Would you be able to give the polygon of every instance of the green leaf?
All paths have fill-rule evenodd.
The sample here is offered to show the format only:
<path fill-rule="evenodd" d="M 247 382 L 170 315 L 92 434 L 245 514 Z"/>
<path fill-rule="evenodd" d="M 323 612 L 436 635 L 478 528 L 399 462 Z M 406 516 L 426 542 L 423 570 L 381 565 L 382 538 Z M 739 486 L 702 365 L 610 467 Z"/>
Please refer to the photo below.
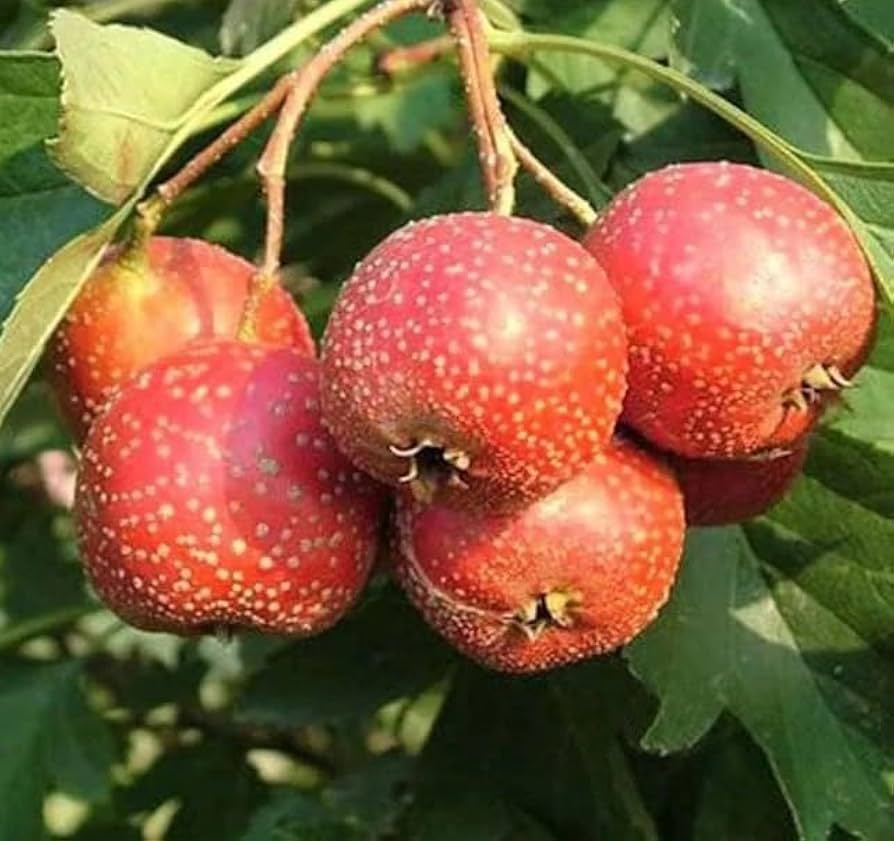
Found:
<path fill-rule="evenodd" d="M 44 837 L 42 822 L 42 804 L 44 795 L 54 786 L 74 795 L 94 802 L 107 798 L 109 791 L 108 773 L 113 757 L 111 741 L 103 723 L 87 706 L 82 692 L 80 663 L 74 662 L 40 666 L 12 660 L 0 660 L 0 803 L 0 839 L 36 839 Z"/>
<path fill-rule="evenodd" d="M 825 0 L 804 4 L 778 0 L 675 0 L 674 7 L 679 25 L 675 27 L 676 46 L 684 69 L 706 67 L 702 78 L 727 80 L 730 68 L 734 65 L 747 110 L 793 144 L 811 152 L 853 159 L 864 157 L 884 160 L 890 156 L 889 127 L 894 116 L 894 67 L 886 46 L 850 18 L 841 3 Z"/>
<path fill-rule="evenodd" d="M 0 528 L 0 606 L 5 621 L 0 622 L 0 640 L 18 640 L 19 628 L 55 615 L 72 618 L 84 612 L 92 604 L 85 591 L 82 571 L 77 559 L 72 522 L 69 516 L 25 497 L 22 491 L 3 488 Z"/>
<path fill-rule="evenodd" d="M 560 83 L 560 91 L 577 93 L 592 92 L 613 109 L 615 117 L 635 133 L 644 132 L 658 124 L 679 106 L 681 100 L 665 88 L 638 77 L 632 77 L 616 66 L 571 53 L 550 53 L 537 56 L 535 71 L 529 77 L 528 92 L 535 100 Z M 580 38 L 633 50 L 642 55 L 658 59 L 667 55 L 669 39 L 669 5 L 667 0 L 629 0 L 629 2 L 603 2 L 584 4 L 565 4 L 561 11 L 545 21 L 551 30 Z"/>
<path fill-rule="evenodd" d="M 839 161 L 818 156 L 802 155 L 805 162 L 820 174 L 856 217 L 855 224 L 857 234 L 873 260 L 882 287 L 887 290 L 889 299 L 894 299 L 894 165 Z"/>
<path fill-rule="evenodd" d="M 825 428 L 811 438 L 809 457 L 805 469 L 806 473 L 833 491 L 863 507 L 894 521 L 894 488 L 890 479 L 894 472 L 894 454 L 889 447 L 883 449 L 865 441 L 844 434 L 833 428 Z"/>
<path fill-rule="evenodd" d="M 29 281 L 25 273 L 12 277 L 5 293 L 7 306 L 14 297 L 17 304 L 4 323 L 0 341 L 0 419 L 1 423 L 34 367 L 46 341 L 86 277 L 152 177 L 216 105 L 310 37 L 363 4 L 364 0 L 331 0 L 255 52 L 242 63 L 212 60 L 206 54 L 157 34 L 121 26 L 100 27 L 66 10 L 57 10 L 53 21 L 64 69 L 62 132 L 54 147 L 56 158 L 94 191 L 108 199 L 129 201 L 101 226 L 84 233 L 62 246 L 62 236 L 54 240 L 56 251 L 49 260 L 44 250 L 24 253 L 22 272 L 41 267 Z M 0 124 L 17 124 L 20 95 L 7 102 L 7 119 Z M 69 235 L 96 223 L 97 212 L 87 219 L 79 219 L 67 229 Z M 45 226 L 39 214 L 35 214 L 28 236 Z M 151 72 L 147 72 L 146 57 L 152 57 Z M 18 243 L 30 241 L 20 232 Z M 42 135 L 29 144 L 42 142 Z"/>
<path fill-rule="evenodd" d="M 20 461 L 33 457 L 44 450 L 64 448 L 69 445 L 70 437 L 62 425 L 48 388 L 42 383 L 36 382 L 26 389 L 0 430 L 0 469 Z"/>
<path fill-rule="evenodd" d="M 721 743 L 713 747 L 700 770 L 700 777 L 703 783 L 693 822 L 692 841 L 717 841 L 721 839 L 735 839 L 739 841 L 791 841 L 794 833 L 787 805 L 773 778 L 771 770 L 758 747 L 744 733 L 736 732 L 737 739 L 726 736 Z"/>
<path fill-rule="evenodd" d="M 886 0 L 850 0 L 843 8 L 849 16 L 863 28 L 881 38 L 885 39 L 889 44 L 894 45 L 894 7 Z"/>
<path fill-rule="evenodd" d="M 296 791 L 280 790 L 260 809 L 253 816 L 245 833 L 240 837 L 240 841 L 360 841 L 369 837 L 359 829 L 348 825 L 337 816 L 326 810 L 319 802 L 308 796 Z"/>
<path fill-rule="evenodd" d="M 611 726 L 630 687 L 613 674 L 614 664 L 595 661 L 545 677 L 524 679 L 499 677 L 468 666 L 459 671 L 421 759 L 421 783 L 414 802 L 412 821 L 431 827 L 456 802 L 462 805 L 457 821 L 468 811 L 482 828 L 480 838 L 517 837 L 508 833 L 499 836 L 491 827 L 516 823 L 519 814 L 531 817 L 540 828 L 532 837 L 541 838 L 546 831 L 559 838 L 657 839 L 657 832 L 640 796 L 623 748 Z M 450 838 L 449 834 L 432 833 L 424 838 Z"/>
<path fill-rule="evenodd" d="M 390 589 L 371 598 L 333 629 L 319 637 L 295 643 L 272 656 L 265 666 L 251 677 L 237 708 L 240 717 L 251 722 L 278 726 L 297 727 L 314 722 L 328 722 L 368 715 L 389 701 L 417 694 L 443 677 L 452 660 L 452 655 L 424 624 L 421 619 L 399 594 Z"/>
<path fill-rule="evenodd" d="M 636 137 L 621 150 L 614 160 L 609 180 L 613 188 L 619 189 L 648 172 L 672 163 L 720 159 L 756 164 L 757 160 L 752 144 L 723 120 L 704 108 L 688 101 L 653 129 Z"/>
<path fill-rule="evenodd" d="M 396 151 L 404 153 L 413 151 L 422 141 L 428 133 L 455 124 L 457 116 L 455 105 L 455 81 L 452 73 L 440 71 L 420 75 L 418 79 L 405 83 L 386 94 L 368 98 L 359 98 L 352 104 L 352 112 L 359 125 L 365 129 L 380 128 Z"/>
<path fill-rule="evenodd" d="M 395 750 L 372 759 L 338 779 L 322 793 L 323 802 L 335 815 L 354 826 L 362 827 L 366 833 L 378 837 L 394 831 L 396 820 L 406 803 L 409 781 L 413 771 L 412 758 Z"/>
<path fill-rule="evenodd" d="M 773 565 L 775 571 L 785 575 L 809 598 L 828 610 L 857 633 L 864 642 L 894 652 L 894 565 L 891 561 L 890 549 L 894 541 L 894 521 L 867 509 L 835 493 L 813 479 L 802 479 L 780 504 L 767 515 L 766 521 L 749 528 L 748 533 L 762 560 Z M 766 539 L 769 532 L 775 540 Z"/>
<path fill-rule="evenodd" d="M 180 800 L 180 806 L 164 837 L 170 841 L 190 841 L 207 838 L 217 841 L 237 841 L 246 830 L 252 815 L 264 799 L 265 789 L 254 770 L 246 761 L 244 752 L 234 740 L 207 737 L 199 743 L 180 747 L 163 755 L 133 787 L 122 792 L 121 799 L 125 807 L 133 811 L 150 811 L 171 798 Z"/>
<path fill-rule="evenodd" d="M 292 21 L 300 4 L 300 0 L 231 0 L 222 19 L 219 37 L 223 52 L 228 55 L 245 55 L 273 36 Z"/>
<path fill-rule="evenodd" d="M 54 167 L 45 152 L 45 141 L 55 133 L 58 119 L 59 62 L 50 56 L 31 54 L 0 54 L 0 239 L 4 244 L 0 257 L 0 322 L 8 316 L 24 283 L 52 253 L 79 232 L 96 224 L 105 212 L 101 205 Z"/>
<path fill-rule="evenodd" d="M 156 167 L 176 132 L 190 119 L 198 98 L 237 69 L 237 62 L 212 58 L 202 51 L 152 31 L 117 25 L 100 26 L 73 12 L 58 9 L 53 16 L 52 29 L 63 66 L 62 119 L 60 138 L 52 144 L 55 159 L 72 177 L 102 199 L 118 205 L 131 196 Z"/>
<path fill-rule="evenodd" d="M 54 328 L 75 296 L 82 282 L 98 262 L 104 249 L 125 217 L 130 208 L 124 208 L 102 225 L 91 232 L 77 237 L 54 254 L 31 279 L 18 297 L 15 308 L 5 322 L 0 337 L 0 424 L 26 382 Z"/>
<path fill-rule="evenodd" d="M 496 839 L 510 839 L 514 841 L 559 841 L 559 837 L 541 826 L 535 819 L 502 800 L 492 792 L 486 789 L 461 788 L 456 786 L 450 791 L 431 791 L 422 796 L 414 806 L 408 821 L 409 837 L 416 841 L 454 841 L 460 837 L 465 841 L 492 841 Z"/>
<path fill-rule="evenodd" d="M 767 564 L 762 565 L 739 528 L 694 530 L 688 538 L 686 559 L 670 602 L 653 626 L 626 650 L 632 668 L 657 695 L 662 706 L 642 742 L 650 750 L 671 751 L 688 746 L 709 728 L 721 710 L 727 709 L 739 719 L 764 750 L 791 807 L 800 837 L 808 841 L 823 841 L 836 823 L 872 841 L 889 838 L 894 814 L 891 775 L 894 751 L 890 698 L 894 683 L 890 664 L 882 660 L 848 624 L 793 580 Z"/>

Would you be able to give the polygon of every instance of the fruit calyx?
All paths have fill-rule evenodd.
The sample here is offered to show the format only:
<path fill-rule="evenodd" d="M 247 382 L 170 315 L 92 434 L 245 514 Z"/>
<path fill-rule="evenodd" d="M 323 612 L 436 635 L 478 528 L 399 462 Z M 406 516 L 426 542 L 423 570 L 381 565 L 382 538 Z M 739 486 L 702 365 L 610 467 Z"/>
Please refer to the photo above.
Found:
<path fill-rule="evenodd" d="M 512 617 L 512 624 L 524 632 L 530 640 L 537 639 L 547 628 L 556 627 L 564 629 L 569 628 L 573 624 L 572 609 L 581 603 L 581 594 L 556 589 L 540 594 L 526 602 Z"/>
<path fill-rule="evenodd" d="M 413 495 L 418 501 L 431 503 L 440 489 L 446 487 L 467 488 L 467 483 L 464 477 L 471 464 L 470 456 L 461 449 L 447 446 L 427 437 L 408 447 L 389 446 L 390 451 L 394 456 L 408 460 L 407 471 L 397 480 L 401 484 L 408 485 Z"/>
<path fill-rule="evenodd" d="M 573 613 L 582 603 L 582 595 L 577 591 L 555 588 L 531 596 L 514 611 L 495 610 L 474 605 L 457 598 L 440 587 L 422 570 L 412 550 L 405 545 L 405 551 L 411 574 L 424 583 L 430 596 L 446 604 L 453 610 L 475 616 L 484 617 L 504 627 L 505 631 L 516 630 L 523 632 L 530 642 L 536 640 L 548 629 L 570 629 L 574 623 Z"/>
<path fill-rule="evenodd" d="M 806 371 L 799 386 L 788 391 L 783 397 L 783 405 L 793 408 L 801 412 L 807 411 L 810 406 L 820 400 L 823 392 L 837 392 L 854 386 L 853 381 L 847 378 L 836 365 L 816 364 Z"/>

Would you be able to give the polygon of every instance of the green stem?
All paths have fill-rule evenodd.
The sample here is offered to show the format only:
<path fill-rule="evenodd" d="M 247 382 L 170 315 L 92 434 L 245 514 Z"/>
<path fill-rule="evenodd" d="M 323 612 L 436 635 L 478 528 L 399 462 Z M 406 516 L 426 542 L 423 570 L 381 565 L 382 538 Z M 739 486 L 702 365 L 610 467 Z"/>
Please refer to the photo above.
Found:
<path fill-rule="evenodd" d="M 77 619 L 95 610 L 96 606 L 86 605 L 64 607 L 52 613 L 45 614 L 20 622 L 5 630 L 0 632 L 0 651 L 13 647 L 33 637 L 40 636 L 66 626 Z"/>
<path fill-rule="evenodd" d="M 298 165 L 288 171 L 287 176 L 290 181 L 316 179 L 332 179 L 362 188 L 388 201 L 403 212 L 408 212 L 413 204 L 413 198 L 409 193 L 397 184 L 369 170 L 335 162 L 310 161 Z"/>
<path fill-rule="evenodd" d="M 491 29 L 488 35 L 492 50 L 517 58 L 536 51 L 555 51 L 581 54 L 628 67 L 676 89 L 707 108 L 731 124 L 779 160 L 792 174 L 838 208 L 842 207 L 841 200 L 823 179 L 814 172 L 785 140 L 765 127 L 762 123 L 684 74 L 628 50 L 607 44 L 554 34 L 538 34 L 526 32 L 503 32 Z"/>

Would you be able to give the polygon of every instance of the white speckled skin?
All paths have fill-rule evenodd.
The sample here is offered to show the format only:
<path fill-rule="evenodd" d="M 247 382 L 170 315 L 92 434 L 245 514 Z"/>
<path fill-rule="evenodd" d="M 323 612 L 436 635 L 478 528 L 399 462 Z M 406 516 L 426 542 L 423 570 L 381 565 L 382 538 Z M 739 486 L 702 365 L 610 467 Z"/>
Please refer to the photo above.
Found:
<path fill-rule="evenodd" d="M 157 236 L 147 241 L 144 253 L 128 254 L 114 247 L 86 282 L 50 341 L 48 367 L 61 410 L 79 442 L 83 441 L 88 429 L 113 389 L 144 367 L 195 340 L 235 337 L 255 268 L 250 263 L 220 247 L 200 240 Z M 258 315 L 258 341 L 293 347 L 306 356 L 317 355 L 307 322 L 285 290 L 276 286 L 264 300 Z"/>
<path fill-rule="evenodd" d="M 441 487 L 437 500 L 467 508 L 514 509 L 550 491 L 589 461 L 607 444 L 617 419 L 625 389 L 626 339 L 618 301 L 599 266 L 579 244 L 544 224 L 487 213 L 461 213 L 429 218 L 396 231 L 362 261 L 342 291 L 329 322 L 322 345 L 324 420 L 340 447 L 357 464 L 382 481 L 394 484 L 407 470 L 406 462 L 390 453 L 389 446 L 409 447 L 425 439 L 462 451 L 471 462 L 460 486 Z"/>
<path fill-rule="evenodd" d="M 340 455 L 320 421 L 318 395 L 319 363 L 291 349 L 221 340 L 194 345 L 149 367 L 121 387 L 92 427 L 85 443 L 74 508 L 81 554 L 96 591 L 110 608 L 137 627 L 189 634 L 230 627 L 249 627 L 271 632 L 304 635 L 319 632 L 334 623 L 352 603 L 367 579 L 376 549 L 380 519 L 387 494 Z"/>
<path fill-rule="evenodd" d="M 395 576 L 432 626 L 464 653 L 491 668 L 517 673 L 543 670 L 613 650 L 643 630 L 666 601 L 680 561 L 684 534 L 683 504 L 680 490 L 667 467 L 629 442 L 619 441 L 598 455 L 586 469 L 551 494 L 514 515 L 471 514 L 441 506 L 427 507 L 405 499 L 399 500 L 393 540 Z M 567 627 L 549 626 L 533 637 L 512 620 L 527 602 L 552 591 L 576 594 Z"/>
<path fill-rule="evenodd" d="M 787 445 L 801 437 L 819 415 L 822 399 L 806 411 L 785 405 L 785 394 L 799 387 L 806 372 L 815 365 L 833 365 L 850 377 L 865 359 L 873 336 L 875 299 L 871 274 L 855 237 L 832 208 L 795 182 L 754 167 L 714 162 L 670 166 L 643 177 L 617 196 L 586 236 L 584 245 L 598 260 L 621 297 L 630 345 L 629 385 L 623 420 L 660 447 L 693 457 L 734 457 Z"/>

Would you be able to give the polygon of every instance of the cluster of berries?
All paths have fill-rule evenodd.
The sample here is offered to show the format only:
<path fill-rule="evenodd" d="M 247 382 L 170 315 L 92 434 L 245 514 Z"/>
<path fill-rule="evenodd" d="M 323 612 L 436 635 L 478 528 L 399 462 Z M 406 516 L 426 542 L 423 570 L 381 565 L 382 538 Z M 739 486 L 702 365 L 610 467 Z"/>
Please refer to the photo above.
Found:
<path fill-rule="evenodd" d="M 233 339 L 253 275 L 251 266 L 206 243 L 162 238 L 111 256 L 88 281 L 55 337 L 51 353 L 57 392 L 83 444 L 75 512 L 81 551 L 93 585 L 111 608 L 138 627 L 192 634 L 241 626 L 300 635 L 317 633 L 340 619 L 364 586 L 381 546 L 390 569 L 431 625 L 463 652 L 494 669 L 536 671 L 615 649 L 643 630 L 666 600 L 680 562 L 685 526 L 737 521 L 758 514 L 782 494 L 803 463 L 809 431 L 867 357 L 876 317 L 872 278 L 854 236 L 831 208 L 792 181 L 748 166 L 708 163 L 673 166 L 646 176 L 619 195 L 579 244 L 546 224 L 489 213 L 455 213 L 422 220 L 393 233 L 360 263 L 339 294 L 318 358 L 302 315 L 278 288 L 265 299 L 250 340 Z"/>

